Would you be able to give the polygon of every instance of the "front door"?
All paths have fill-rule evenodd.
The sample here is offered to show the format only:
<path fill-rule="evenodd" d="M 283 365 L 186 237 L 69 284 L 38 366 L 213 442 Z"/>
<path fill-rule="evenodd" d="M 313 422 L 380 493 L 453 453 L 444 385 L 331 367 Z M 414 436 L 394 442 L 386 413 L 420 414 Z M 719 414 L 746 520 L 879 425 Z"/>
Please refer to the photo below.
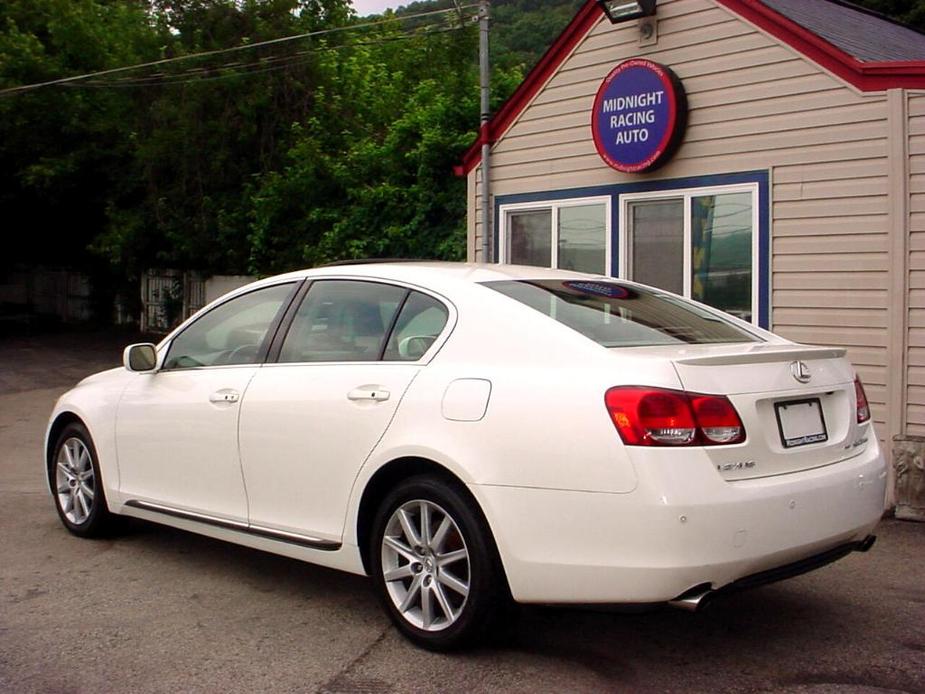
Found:
<path fill-rule="evenodd" d="M 265 355 L 273 327 L 289 302 L 296 284 L 291 282 L 264 287 L 235 297 L 200 316 L 171 341 L 159 372 L 136 375 L 122 396 L 117 413 L 116 432 L 119 469 L 119 489 L 124 501 L 140 501 L 246 523 L 247 504 L 241 472 L 237 436 L 241 400 Z"/>

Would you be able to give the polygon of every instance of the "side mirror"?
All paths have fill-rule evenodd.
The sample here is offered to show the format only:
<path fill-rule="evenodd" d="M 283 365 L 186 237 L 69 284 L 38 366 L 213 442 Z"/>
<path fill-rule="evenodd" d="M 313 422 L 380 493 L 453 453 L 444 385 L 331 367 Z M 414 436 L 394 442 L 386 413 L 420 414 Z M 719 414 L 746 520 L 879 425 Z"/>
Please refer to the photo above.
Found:
<path fill-rule="evenodd" d="M 157 354 L 155 345 L 150 343 L 136 343 L 126 347 L 123 353 L 123 364 L 126 369 L 132 372 L 146 373 L 154 371 L 157 365 Z"/>

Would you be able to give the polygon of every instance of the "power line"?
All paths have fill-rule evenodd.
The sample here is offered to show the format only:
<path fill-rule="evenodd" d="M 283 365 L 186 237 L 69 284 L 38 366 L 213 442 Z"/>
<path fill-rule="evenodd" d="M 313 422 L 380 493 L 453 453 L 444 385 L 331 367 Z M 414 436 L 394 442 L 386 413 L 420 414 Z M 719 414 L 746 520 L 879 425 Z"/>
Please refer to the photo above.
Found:
<path fill-rule="evenodd" d="M 456 7 L 393 17 L 376 21 L 325 29 L 227 48 L 208 51 L 104 70 L 56 79 L 43 82 L 17 86 L 0 90 L 0 97 L 21 93 L 51 86 L 73 83 L 82 80 L 110 75 L 128 71 L 158 66 L 181 61 L 242 51 L 319 36 L 380 26 L 397 21 L 402 21 L 441 14 L 453 13 L 459 11 Z M 474 8 L 476 4 L 462 5 L 459 10 Z"/>
<path fill-rule="evenodd" d="M 121 78 L 112 81 L 104 80 L 92 80 L 66 84 L 66 88 L 125 88 L 180 85 L 263 74 L 288 68 L 308 61 L 307 55 L 325 51 L 335 51 L 360 46 L 372 46 L 463 30 L 466 26 L 433 29 L 423 33 L 381 38 L 373 41 L 358 41 L 336 46 L 321 46 L 311 49 L 303 50 L 288 56 L 279 56 L 261 60 L 261 62 L 275 61 L 274 65 L 263 65 L 256 63 L 245 65 L 233 72 L 225 74 L 207 74 L 196 77 L 189 77 L 190 70 L 176 75 L 156 75 L 134 78 Z M 210 68 L 199 68 L 194 71 L 211 72 L 231 69 L 234 63 Z"/>
<path fill-rule="evenodd" d="M 251 64 L 232 63 L 206 68 L 200 68 L 174 75 L 159 74 L 135 78 L 126 77 L 113 80 L 92 80 L 64 85 L 69 88 L 79 88 L 92 87 L 96 88 L 123 87 L 166 86 L 234 78 L 267 73 L 285 69 L 308 61 L 307 56 L 319 52 L 343 50 L 359 46 L 373 46 L 431 36 L 467 29 L 465 26 L 433 29 L 423 33 L 407 34 L 368 41 L 359 41 L 333 46 L 321 46 L 296 52 L 287 56 L 274 56 Z M 223 74 L 213 74 L 233 67 L 234 71 Z M 190 72 L 200 72 L 200 77 L 190 77 Z"/>

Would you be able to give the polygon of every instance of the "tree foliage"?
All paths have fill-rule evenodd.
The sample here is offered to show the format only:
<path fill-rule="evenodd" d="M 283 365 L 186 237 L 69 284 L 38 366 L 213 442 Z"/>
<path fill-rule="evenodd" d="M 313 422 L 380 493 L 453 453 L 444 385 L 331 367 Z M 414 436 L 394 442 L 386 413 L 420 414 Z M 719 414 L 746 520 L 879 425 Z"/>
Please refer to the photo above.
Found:
<path fill-rule="evenodd" d="M 61 88 L 41 90 L 0 100 L 0 210 L 4 218 L 6 253 L 0 255 L 0 269 L 16 261 L 37 261 L 48 257 L 49 251 L 63 261 L 87 261 L 87 243 L 104 226 L 108 195 L 132 165 L 132 122 L 135 110 L 131 96 L 114 90 L 96 93 Z M 99 70 L 157 57 L 158 36 L 148 24 L 141 2 L 99 3 L 92 0 L 6 0 L 0 6 L 0 88 L 47 80 L 86 70 Z"/>
<path fill-rule="evenodd" d="M 925 0 L 855 0 L 856 4 L 887 16 L 907 25 L 921 32 L 925 32 Z"/>
<path fill-rule="evenodd" d="M 476 24 L 455 14 L 408 18 L 425 11 L 458 7 L 453 0 L 414 2 L 384 17 L 399 21 L 235 52 L 203 56 L 0 98 L 0 208 L 5 228 L 0 270 L 22 263 L 62 264 L 125 279 L 151 265 L 190 268 L 209 273 L 268 273 L 350 257 L 460 257 L 464 256 L 465 183 L 450 172 L 474 137 L 479 118 Z M 244 46 L 279 37 L 361 24 L 347 0 L 3 0 L 0 4 L 0 89 L 134 64 Z M 576 12 L 582 0 L 495 0 L 491 7 L 494 106 L 507 96 Z M 862 4 L 925 29 L 925 0 L 862 0 Z"/>

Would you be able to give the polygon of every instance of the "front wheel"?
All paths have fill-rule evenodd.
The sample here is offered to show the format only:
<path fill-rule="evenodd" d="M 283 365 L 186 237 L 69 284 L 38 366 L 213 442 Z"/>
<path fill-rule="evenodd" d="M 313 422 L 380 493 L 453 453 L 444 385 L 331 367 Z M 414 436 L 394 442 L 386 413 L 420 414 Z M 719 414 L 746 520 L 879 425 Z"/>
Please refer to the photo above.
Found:
<path fill-rule="evenodd" d="M 433 650 L 448 650 L 469 645 L 488 635 L 506 600 L 505 581 L 493 540 L 484 520 L 463 490 L 436 477 L 422 476 L 405 480 L 388 495 L 380 506 L 374 523 L 370 551 L 373 579 L 382 602 L 397 627 L 417 645 Z"/>
<path fill-rule="evenodd" d="M 66 426 L 58 438 L 49 467 L 49 478 L 53 488 L 56 508 L 65 527 L 74 534 L 83 537 L 94 537 L 104 534 L 112 528 L 114 518 L 107 508 L 95 447 L 87 429 L 82 424 L 74 422 Z"/>

